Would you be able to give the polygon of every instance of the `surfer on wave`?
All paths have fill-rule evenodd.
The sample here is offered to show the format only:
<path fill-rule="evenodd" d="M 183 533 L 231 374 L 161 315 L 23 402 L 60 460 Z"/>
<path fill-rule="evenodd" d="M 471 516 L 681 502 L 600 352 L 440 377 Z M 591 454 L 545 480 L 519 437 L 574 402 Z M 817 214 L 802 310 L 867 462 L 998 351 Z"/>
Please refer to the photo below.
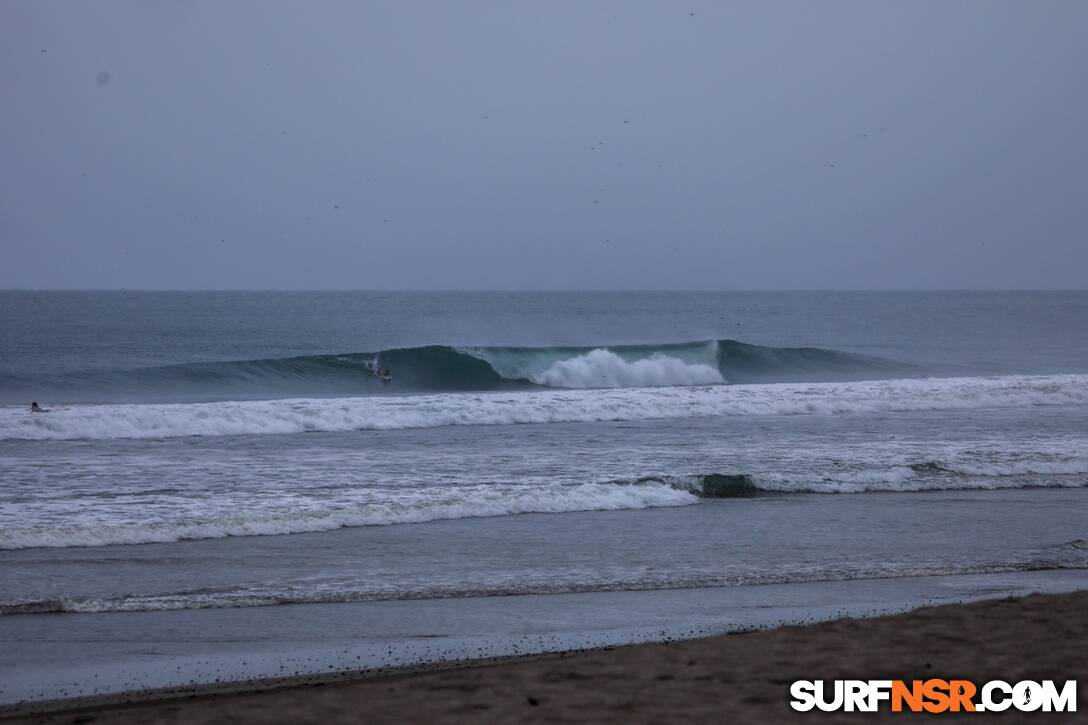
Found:
<path fill-rule="evenodd" d="M 373 359 L 366 361 L 365 366 L 376 378 L 386 384 L 392 383 L 392 375 L 391 371 L 388 367 L 382 368 L 379 359 L 376 355 Z"/>
<path fill-rule="evenodd" d="M 50 412 L 49 409 L 45 409 L 40 407 L 38 403 L 35 401 L 30 404 L 30 412 L 35 413 L 41 413 Z"/>

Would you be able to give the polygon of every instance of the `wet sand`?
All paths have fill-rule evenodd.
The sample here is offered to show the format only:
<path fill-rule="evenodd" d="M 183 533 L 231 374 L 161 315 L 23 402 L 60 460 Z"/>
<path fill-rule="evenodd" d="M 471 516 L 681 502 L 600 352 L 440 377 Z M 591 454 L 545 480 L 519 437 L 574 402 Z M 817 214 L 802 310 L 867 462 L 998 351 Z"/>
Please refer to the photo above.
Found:
<path fill-rule="evenodd" d="M 137 723 L 277 722 L 660 722 L 681 721 L 790 722 L 806 716 L 789 709 L 789 685 L 794 679 L 955 677 L 974 680 L 1077 679 L 1081 712 L 1073 715 L 1037 714 L 1054 722 L 1088 721 L 1084 690 L 1088 674 L 1088 591 L 923 608 L 909 613 L 870 619 L 850 619 L 661 644 L 638 645 L 583 652 L 505 660 L 489 664 L 326 681 L 289 682 L 228 692 L 199 688 L 174 696 L 138 702 L 83 707 L 20 719 L 24 722 Z M 807 714 L 821 722 L 873 720 L 891 713 Z M 1010 722 L 1025 720 L 1029 715 L 1013 712 L 1000 719 Z"/>

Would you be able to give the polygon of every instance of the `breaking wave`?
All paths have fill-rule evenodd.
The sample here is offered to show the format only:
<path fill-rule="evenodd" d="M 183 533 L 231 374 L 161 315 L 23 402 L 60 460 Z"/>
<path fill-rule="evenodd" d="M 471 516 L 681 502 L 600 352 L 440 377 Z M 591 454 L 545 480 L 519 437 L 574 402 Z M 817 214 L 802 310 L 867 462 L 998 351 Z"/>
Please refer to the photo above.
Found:
<path fill-rule="evenodd" d="M 596 349 L 587 353 L 555 362 L 544 371 L 530 376 L 532 382 L 556 388 L 602 388 L 721 384 L 725 382 L 719 370 L 709 364 L 691 363 L 655 352 L 651 357 L 631 361 L 625 360 L 620 355 L 605 349 Z"/>
<path fill-rule="evenodd" d="M 0 375 L 0 397 L 22 402 L 24 398 L 101 401 L 146 400 L 206 400 L 230 397 L 282 397 L 286 395 L 375 394 L 379 393 L 484 391 L 539 388 L 605 388 L 887 378 L 917 373 L 911 366 L 863 355 L 816 348 L 781 348 L 750 345 L 732 340 L 685 343 L 588 347 L 470 347 L 428 346 L 368 352 L 220 362 L 200 362 L 127 369 L 81 371 L 44 376 Z M 375 372 L 391 369 L 393 379 L 384 382 Z"/>
<path fill-rule="evenodd" d="M 188 540 L 319 532 L 354 527 L 417 523 L 448 519 L 478 518 L 531 513 L 559 513 L 583 511 L 623 510 L 690 505 L 698 501 L 693 492 L 665 484 L 635 485 L 618 485 L 606 483 L 588 483 L 574 485 L 552 484 L 540 486 L 485 485 L 453 487 L 440 493 L 411 500 L 393 500 L 350 507 L 337 506 L 326 510 L 261 512 L 251 515 L 233 514 L 202 520 L 98 525 L 47 526 L 0 530 L 0 549 L 84 547 L 119 544 L 164 543 Z"/>
<path fill-rule="evenodd" d="M 961 462 L 953 464 L 931 461 L 917 464 L 862 468 L 854 471 L 837 470 L 832 474 L 814 475 L 774 473 L 746 474 L 667 475 L 642 477 L 633 482 L 639 484 L 658 483 L 691 493 L 699 498 L 740 498 L 787 493 L 840 494 L 879 492 L 914 492 L 950 490 L 986 490 L 1044 488 L 1088 488 L 1088 458 L 1056 462 L 1026 461 L 1014 464 L 991 464 L 977 465 Z"/>
<path fill-rule="evenodd" d="M 1052 375 L 882 380 L 840 383 L 672 387 L 579 391 L 542 390 L 449 395 L 376 396 L 193 403 L 78 405 L 54 408 L 49 414 L 30 414 L 23 408 L 0 408 L 0 440 L 155 438 L 419 428 L 448 426 L 643 420 L 722 416 L 831 414 L 929 410 L 952 410 L 1088 404 L 1088 375 Z"/>
<path fill-rule="evenodd" d="M 383 492 L 364 488 L 343 490 L 342 496 L 327 499 L 307 497 L 301 488 L 286 503 L 255 503 L 243 511 L 227 503 L 217 506 L 200 505 L 190 510 L 176 504 L 167 518 L 149 521 L 145 517 L 94 519 L 82 522 L 71 517 L 28 525 L 18 520 L 0 528 L 0 549 L 88 547 L 127 544 L 166 543 L 191 540 L 322 532 L 345 528 L 423 523 L 440 520 L 492 517 L 531 513 L 559 513 L 687 506 L 706 499 L 738 499 L 785 494 L 836 494 L 1040 488 L 1083 488 L 1088 486 L 1088 452 L 1053 454 L 1043 451 L 1011 453 L 966 451 L 939 459 L 912 462 L 900 460 L 856 460 L 802 470 L 660 474 L 587 483 L 493 484 L 430 486 L 407 491 Z"/>

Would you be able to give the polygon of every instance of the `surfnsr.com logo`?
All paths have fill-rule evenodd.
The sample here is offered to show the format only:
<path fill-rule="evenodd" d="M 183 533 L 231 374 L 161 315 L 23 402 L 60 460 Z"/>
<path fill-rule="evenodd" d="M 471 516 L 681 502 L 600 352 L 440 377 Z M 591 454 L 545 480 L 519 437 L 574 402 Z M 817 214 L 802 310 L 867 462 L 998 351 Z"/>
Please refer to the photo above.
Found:
<path fill-rule="evenodd" d="M 1070 679 L 1059 686 L 1053 680 L 1009 682 L 994 680 L 978 685 L 968 680 L 929 679 L 925 680 L 836 680 L 832 682 L 800 680 L 793 682 L 790 688 L 791 706 L 794 710 L 804 712 L 812 710 L 873 712 L 886 708 L 893 712 L 999 712 L 1011 709 L 1027 712 L 1075 712 L 1077 708 L 1077 682 Z"/>

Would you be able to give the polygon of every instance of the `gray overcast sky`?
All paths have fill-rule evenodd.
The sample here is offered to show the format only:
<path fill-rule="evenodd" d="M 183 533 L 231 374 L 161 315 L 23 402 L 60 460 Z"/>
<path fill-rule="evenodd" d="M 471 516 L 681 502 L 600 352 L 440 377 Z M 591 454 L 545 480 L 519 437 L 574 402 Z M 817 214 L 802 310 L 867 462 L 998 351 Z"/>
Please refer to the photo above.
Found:
<path fill-rule="evenodd" d="M 1088 287 L 1088 3 L 1081 0 L 881 2 L 558 1 L 554 2 L 161 2 L 2 0 L 0 15 L 0 287 L 191 288 L 776 288 Z"/>

